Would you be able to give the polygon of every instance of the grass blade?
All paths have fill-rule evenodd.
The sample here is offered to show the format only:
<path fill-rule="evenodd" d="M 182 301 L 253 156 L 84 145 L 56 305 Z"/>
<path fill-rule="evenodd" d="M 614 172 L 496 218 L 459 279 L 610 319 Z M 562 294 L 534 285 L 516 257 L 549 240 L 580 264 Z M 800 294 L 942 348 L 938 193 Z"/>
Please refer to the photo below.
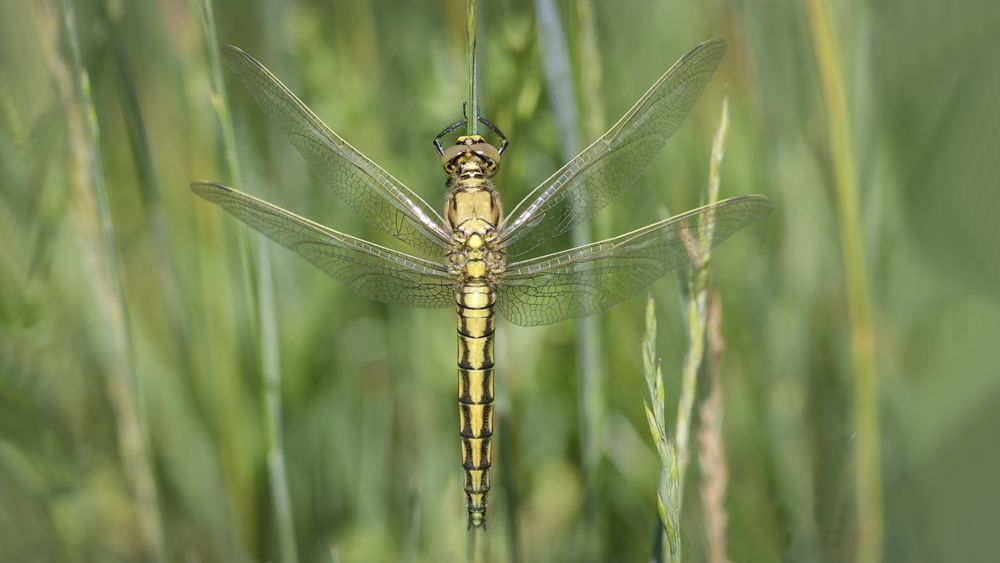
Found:
<path fill-rule="evenodd" d="M 645 411 L 651 434 L 661 462 L 661 470 L 656 502 L 659 522 L 654 540 L 653 561 L 681 562 L 679 489 L 677 475 L 676 453 L 673 441 L 665 429 L 665 394 L 659 390 L 663 389 L 661 365 L 656 352 L 656 328 L 655 303 L 651 295 L 647 299 L 644 331 L 641 348 L 642 352 L 643 374 L 646 385 L 647 395 L 644 400 Z"/>
<path fill-rule="evenodd" d="M 252 307 L 255 312 L 254 330 L 258 352 L 258 359 L 264 380 L 261 389 L 261 400 L 264 406 L 266 422 L 268 479 L 281 559 L 285 563 L 297 563 L 298 557 L 284 451 L 282 422 L 280 358 L 272 272 L 267 241 L 262 235 L 256 234 L 249 254 L 255 267 L 246 268 L 246 279 L 251 290 L 247 295 L 254 295 L 252 288 L 256 288 L 256 299 Z M 229 174 L 237 186 L 243 186 L 234 131 L 223 80 L 212 0 L 202 0 L 203 26 L 209 53 L 209 60 L 213 89 L 213 105 L 221 128 L 226 164 Z M 245 230 L 240 230 L 241 249 L 247 247 Z"/>
<path fill-rule="evenodd" d="M 876 563 L 883 559 L 883 500 L 880 453 L 879 393 L 875 362 L 875 338 L 871 318 L 871 309 L 858 196 L 858 183 L 849 113 L 830 9 L 824 0 L 810 0 L 807 5 L 812 38 L 823 94 L 827 105 L 828 132 L 833 170 L 842 258 L 844 269 L 850 322 L 854 393 L 854 423 L 856 435 L 856 496 L 858 513 L 856 559 L 857 563 Z"/>
<path fill-rule="evenodd" d="M 704 337 L 707 320 L 706 302 L 708 289 L 711 240 L 710 230 L 704 230 L 701 244 L 700 261 L 688 274 L 686 282 L 686 292 L 682 291 L 682 297 L 686 302 L 689 343 L 682 369 L 682 377 L 676 424 L 676 436 L 677 456 L 681 479 L 679 487 L 683 490 L 684 476 L 689 457 L 690 429 L 694 402 L 697 392 L 697 377 L 704 355 Z M 713 140 L 707 195 L 707 204 L 718 202 L 721 163 L 723 159 L 729 120 L 728 107 L 728 97 L 724 97 L 719 125 Z M 685 282 L 681 282 L 684 291 Z"/>
<path fill-rule="evenodd" d="M 478 0 L 467 0 L 467 55 L 468 75 L 467 80 L 466 127 L 467 135 L 476 135 L 478 130 L 478 117 L 479 113 L 478 100 L 477 47 L 477 10 Z"/>
<path fill-rule="evenodd" d="M 77 106 L 83 123 L 86 161 L 91 189 L 96 208 L 100 242 L 92 249 L 101 270 L 95 273 L 95 287 L 110 339 L 107 383 L 114 408 L 124 470 L 129 479 L 136 505 L 143 545 L 149 557 L 161 562 L 168 560 L 161 518 L 159 498 L 150 455 L 149 437 L 142 381 L 137 372 L 131 335 L 130 320 L 118 259 L 116 236 L 109 203 L 100 142 L 100 129 L 92 96 L 89 74 L 83 63 L 77 35 L 75 10 L 70 0 L 62 0 L 64 30 L 70 52 Z"/>
<path fill-rule="evenodd" d="M 708 320 L 706 330 L 707 365 L 711 388 L 708 394 L 699 407 L 698 453 L 701 478 L 700 489 L 707 540 L 707 559 L 709 563 L 730 563 L 726 554 L 727 518 L 725 499 L 728 480 L 728 471 L 722 425 L 724 407 L 721 380 L 721 361 L 724 345 L 721 333 L 721 300 L 716 292 L 710 296 L 708 303 Z"/>
<path fill-rule="evenodd" d="M 858 197 L 858 174 L 854 159 L 854 148 L 851 130 L 851 121 L 829 6 L 822 0 L 811 0 L 807 5 L 814 49 L 829 122 L 828 132 L 837 204 L 837 215 L 851 330 L 851 346 L 854 377 L 854 421 L 857 457 L 856 474 L 857 483 L 858 537 L 856 559 L 859 563 L 874 563 L 882 560 L 883 525 L 882 482 L 878 380 L 875 371 L 875 332 L 872 326 L 870 302 Z"/>
<path fill-rule="evenodd" d="M 586 553 L 598 553 L 600 548 L 595 543 L 600 538 L 590 530 L 596 525 L 597 509 L 600 503 L 596 476 L 601 456 L 600 431 L 602 416 L 600 369 L 600 337 L 598 321 L 593 316 L 575 320 L 577 377 L 579 400 L 579 425 L 584 493 L 584 520 L 582 550 Z M 552 0 L 536 0 L 535 4 L 546 85 L 559 136 L 562 160 L 567 162 L 579 153 L 580 145 L 579 124 L 580 120 L 568 45 L 557 7 Z M 590 226 L 588 221 L 573 226 L 571 235 L 573 247 L 590 243 Z"/>

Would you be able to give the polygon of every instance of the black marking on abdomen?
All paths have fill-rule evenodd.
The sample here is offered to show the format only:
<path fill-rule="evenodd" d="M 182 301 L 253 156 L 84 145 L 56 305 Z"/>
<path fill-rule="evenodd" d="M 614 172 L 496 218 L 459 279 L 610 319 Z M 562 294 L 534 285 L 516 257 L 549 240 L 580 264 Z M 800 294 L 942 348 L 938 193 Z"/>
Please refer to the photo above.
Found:
<path fill-rule="evenodd" d="M 493 346 L 495 311 L 495 293 L 487 284 L 474 282 L 460 287 L 456 293 L 458 319 L 457 326 L 458 356 L 458 395 L 464 488 L 466 494 L 470 528 L 485 527 L 490 476 L 494 407 L 494 366 Z"/>

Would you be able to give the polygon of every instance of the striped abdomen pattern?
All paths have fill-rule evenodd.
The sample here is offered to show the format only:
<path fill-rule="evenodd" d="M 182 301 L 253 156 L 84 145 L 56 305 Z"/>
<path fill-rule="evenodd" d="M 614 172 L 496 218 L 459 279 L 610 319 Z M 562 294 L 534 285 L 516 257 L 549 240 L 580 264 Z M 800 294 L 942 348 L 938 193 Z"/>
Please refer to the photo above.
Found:
<path fill-rule="evenodd" d="M 487 498 L 490 487 L 491 443 L 493 431 L 494 369 L 494 356 L 493 349 L 495 306 L 495 293 L 488 281 L 473 280 L 460 285 L 456 294 L 458 318 L 458 395 L 464 483 L 469 517 L 468 528 L 486 527 Z"/>

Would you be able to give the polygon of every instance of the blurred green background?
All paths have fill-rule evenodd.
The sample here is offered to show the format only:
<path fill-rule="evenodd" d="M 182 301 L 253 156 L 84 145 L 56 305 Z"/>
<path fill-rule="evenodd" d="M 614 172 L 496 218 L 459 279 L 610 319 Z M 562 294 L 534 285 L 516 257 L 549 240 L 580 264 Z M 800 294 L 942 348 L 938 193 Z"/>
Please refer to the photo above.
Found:
<path fill-rule="evenodd" d="M 276 317 L 258 317 L 256 297 L 266 293 L 243 227 L 188 191 L 193 178 L 233 182 L 215 103 L 202 3 L 179 0 L 74 0 L 75 29 L 95 106 L 92 115 L 82 105 L 61 3 L 12 0 L 0 8 L 0 561 L 285 561 L 276 507 L 289 506 L 300 561 L 456 561 L 467 549 L 455 406 L 453 311 L 413 310 L 364 301 L 292 253 L 268 243 Z M 724 311 L 724 434 L 729 466 L 728 553 L 733 561 L 851 561 L 856 549 L 855 431 L 850 329 L 824 99 L 807 9 L 791 1 L 722 0 L 704 2 L 559 0 L 586 142 L 613 122 L 683 53 L 706 38 L 724 37 L 731 45 L 724 64 L 690 117 L 635 187 L 592 222 L 594 238 L 623 232 L 700 203 L 723 91 L 728 92 L 732 122 L 722 176 L 722 197 L 763 192 L 777 204 L 776 214 L 722 246 L 711 266 Z M 1000 108 L 1000 6 L 991 0 L 830 1 L 849 109 L 877 363 L 884 513 L 884 561 L 996 561 L 1000 414 Z M 653 549 L 659 464 L 643 416 L 640 350 L 644 300 L 640 295 L 598 318 L 600 385 L 596 472 L 583 475 L 574 322 L 524 329 L 502 321 L 497 340 L 498 439 L 489 531 L 480 541 L 490 561 L 646 561 Z M 218 42 L 236 44 L 261 59 L 337 132 L 433 204 L 443 201 L 443 175 L 430 139 L 459 115 L 465 92 L 465 1 L 223 0 L 214 5 Z M 481 110 L 513 140 L 497 179 L 508 209 L 561 164 L 561 149 L 545 83 L 542 44 L 532 1 L 482 0 L 479 23 Z M 243 184 L 237 187 L 345 232 L 392 246 L 319 184 L 230 73 L 224 70 Z M 675 402 L 686 338 L 675 276 L 654 285 L 669 410 Z M 265 362 L 279 366 L 288 503 L 270 493 Z M 696 458 L 692 460 L 682 523 L 686 560 L 706 560 Z M 102 225 L 94 156 L 103 164 L 111 223 Z M 83 124 L 88 115 L 101 127 L 95 143 Z M 597 58 L 585 54 L 589 32 Z"/>

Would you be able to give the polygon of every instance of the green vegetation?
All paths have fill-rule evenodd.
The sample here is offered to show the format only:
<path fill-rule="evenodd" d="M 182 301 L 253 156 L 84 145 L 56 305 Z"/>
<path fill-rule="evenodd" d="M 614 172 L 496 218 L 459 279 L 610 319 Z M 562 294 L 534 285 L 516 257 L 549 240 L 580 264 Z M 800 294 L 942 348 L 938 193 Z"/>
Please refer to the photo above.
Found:
<path fill-rule="evenodd" d="M 477 84 L 469 93 L 466 0 L 422 2 L 32 0 L 0 4 L 0 561 L 525 561 L 646 561 L 661 548 L 684 561 L 983 561 L 995 559 L 1000 389 L 1000 211 L 998 2 L 923 0 L 698 3 L 555 1 L 557 21 L 540 22 L 539 2 L 479 0 Z M 188 190 L 192 179 L 221 180 L 336 229 L 394 247 L 394 241 L 363 223 L 316 179 L 219 60 L 216 42 L 237 44 L 264 62 L 336 131 L 433 204 L 442 201 L 443 176 L 430 139 L 459 116 L 468 96 L 512 139 L 497 179 L 508 208 L 617 118 L 679 55 L 711 36 L 729 41 L 727 58 L 695 110 L 637 185 L 572 237 L 601 239 L 702 204 L 709 177 L 721 178 L 720 197 L 763 192 L 778 211 L 712 253 L 711 274 L 671 276 L 651 287 L 656 310 L 647 320 L 641 295 L 586 323 L 523 329 L 501 321 L 497 335 L 497 421 L 489 532 L 467 536 L 456 425 L 453 312 L 408 309 L 361 300 L 297 256 L 257 237 Z M 725 160 L 711 148 L 724 95 L 729 99 Z M 563 61 L 548 35 L 555 24 L 562 29 Z M 551 80 L 562 72 L 572 87 L 554 93 Z"/>

